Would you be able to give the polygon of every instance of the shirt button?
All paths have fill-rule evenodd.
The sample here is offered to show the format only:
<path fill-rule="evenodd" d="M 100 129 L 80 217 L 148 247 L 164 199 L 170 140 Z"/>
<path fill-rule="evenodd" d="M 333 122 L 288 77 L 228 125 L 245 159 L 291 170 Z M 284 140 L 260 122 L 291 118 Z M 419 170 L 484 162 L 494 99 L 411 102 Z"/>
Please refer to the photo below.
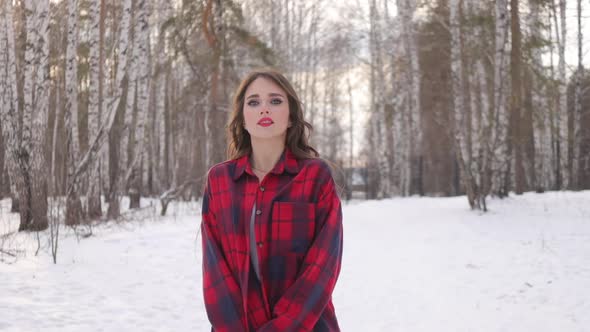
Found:
<path fill-rule="evenodd" d="M 261 210 L 256 210 L 256 215 L 259 215 L 263 212 Z"/>
<path fill-rule="evenodd" d="M 261 247 L 263 246 L 263 243 L 262 242 L 258 242 L 258 246 Z"/>
<path fill-rule="evenodd" d="M 264 192 L 265 190 L 266 189 L 262 186 L 261 185 L 260 190 Z"/>

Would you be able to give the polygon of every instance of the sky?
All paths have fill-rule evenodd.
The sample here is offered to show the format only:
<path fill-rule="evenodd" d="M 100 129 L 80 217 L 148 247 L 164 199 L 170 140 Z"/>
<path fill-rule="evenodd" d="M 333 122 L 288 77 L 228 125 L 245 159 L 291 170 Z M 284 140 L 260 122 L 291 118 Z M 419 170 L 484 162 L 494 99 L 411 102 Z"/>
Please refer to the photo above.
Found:
<path fill-rule="evenodd" d="M 576 1 L 568 0 L 566 4 L 567 5 L 566 14 L 566 43 L 565 50 L 566 58 L 567 76 L 570 76 L 574 69 L 577 68 L 578 62 L 578 33 L 577 6 Z M 590 15 L 590 1 L 582 1 L 582 17 L 581 21 L 582 25 L 582 38 L 583 42 L 582 57 L 583 66 L 586 68 L 590 68 Z M 549 56 L 546 54 L 545 59 L 548 65 L 549 61 Z M 557 65 L 557 57 L 555 60 L 555 65 Z"/>

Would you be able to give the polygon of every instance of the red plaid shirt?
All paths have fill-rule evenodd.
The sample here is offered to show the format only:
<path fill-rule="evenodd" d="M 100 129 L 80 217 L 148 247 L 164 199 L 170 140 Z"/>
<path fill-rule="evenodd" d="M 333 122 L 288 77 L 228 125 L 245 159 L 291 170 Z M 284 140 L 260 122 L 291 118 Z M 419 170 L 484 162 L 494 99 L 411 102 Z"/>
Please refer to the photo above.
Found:
<path fill-rule="evenodd" d="M 252 171 L 248 156 L 220 163 L 210 169 L 203 199 L 201 228 L 203 251 L 203 287 L 206 310 L 214 332 L 237 332 L 340 331 L 331 297 L 340 271 L 343 243 L 342 214 L 341 206 L 329 168 L 322 159 L 297 159 L 287 147 L 275 166 L 260 183 Z M 261 281 L 256 277 L 250 257 L 250 219 L 254 203 L 256 204 L 255 235 Z"/>

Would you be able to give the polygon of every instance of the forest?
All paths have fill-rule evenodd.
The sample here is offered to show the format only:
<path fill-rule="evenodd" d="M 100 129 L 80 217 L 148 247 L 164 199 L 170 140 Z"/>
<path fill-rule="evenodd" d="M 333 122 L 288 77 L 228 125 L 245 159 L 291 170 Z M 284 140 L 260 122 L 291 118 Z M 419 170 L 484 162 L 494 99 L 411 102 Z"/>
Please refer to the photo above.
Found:
<path fill-rule="evenodd" d="M 274 67 L 289 76 L 304 104 L 305 117 L 314 127 L 311 141 L 323 157 L 337 165 L 335 174 L 346 198 L 359 193 L 368 200 L 401 196 L 466 196 L 469 208 L 486 211 L 486 198 L 533 192 L 590 189 L 590 76 L 586 70 L 589 2 L 578 0 L 395 0 L 343 1 L 265 0 L 0 0 L 0 196 L 12 198 L 11 212 L 20 212 L 20 231 L 47 229 L 55 205 L 64 206 L 63 223 L 73 225 L 119 217 L 121 197 L 129 197 L 130 208 L 141 208 L 141 198 L 159 198 L 164 215 L 169 201 L 200 199 L 204 177 L 211 166 L 226 159 L 225 128 L 231 108 L 231 97 L 242 77 L 256 67 Z"/>

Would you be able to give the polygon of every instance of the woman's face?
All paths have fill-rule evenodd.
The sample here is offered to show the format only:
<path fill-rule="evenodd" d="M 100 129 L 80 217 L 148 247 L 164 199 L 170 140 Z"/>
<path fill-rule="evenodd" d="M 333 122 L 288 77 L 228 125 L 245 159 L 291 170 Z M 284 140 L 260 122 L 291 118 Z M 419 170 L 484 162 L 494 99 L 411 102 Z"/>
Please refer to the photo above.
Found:
<path fill-rule="evenodd" d="M 243 111 L 246 131 L 247 130 L 253 139 L 285 139 L 287 128 L 291 126 L 289 118 L 289 105 L 287 95 L 283 89 L 272 80 L 262 77 L 258 77 L 246 88 Z"/>

